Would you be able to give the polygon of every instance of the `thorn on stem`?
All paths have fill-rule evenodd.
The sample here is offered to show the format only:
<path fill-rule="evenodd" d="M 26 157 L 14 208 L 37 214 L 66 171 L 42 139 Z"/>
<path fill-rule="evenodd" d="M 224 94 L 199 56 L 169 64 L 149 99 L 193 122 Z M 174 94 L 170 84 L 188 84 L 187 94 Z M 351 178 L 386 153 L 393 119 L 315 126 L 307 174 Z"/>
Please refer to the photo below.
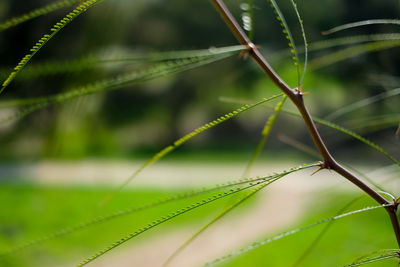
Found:
<path fill-rule="evenodd" d="M 324 168 L 322 167 L 320 167 L 310 175 L 312 176 Z"/>
<path fill-rule="evenodd" d="M 245 57 L 246 56 L 254 50 L 257 49 L 261 48 L 260 47 L 259 45 L 255 45 L 255 44 L 251 42 L 247 44 L 247 48 L 245 50 L 241 51 L 238 57 L 239 58 Z"/>
<path fill-rule="evenodd" d="M 303 82 L 299 87 L 295 88 L 295 93 L 300 96 L 304 96 L 309 94 L 309 92 L 304 92 L 302 91 L 304 84 Z"/>
<path fill-rule="evenodd" d="M 325 169 L 331 170 L 332 169 L 330 164 L 329 163 L 319 162 L 319 168 L 311 174 L 311 176 L 315 174 L 320 171 L 320 170 Z"/>
<path fill-rule="evenodd" d="M 332 169 L 329 167 L 330 166 L 322 162 L 319 163 L 319 168 L 311 174 L 311 176 L 315 174 L 321 170 L 324 169 Z"/>

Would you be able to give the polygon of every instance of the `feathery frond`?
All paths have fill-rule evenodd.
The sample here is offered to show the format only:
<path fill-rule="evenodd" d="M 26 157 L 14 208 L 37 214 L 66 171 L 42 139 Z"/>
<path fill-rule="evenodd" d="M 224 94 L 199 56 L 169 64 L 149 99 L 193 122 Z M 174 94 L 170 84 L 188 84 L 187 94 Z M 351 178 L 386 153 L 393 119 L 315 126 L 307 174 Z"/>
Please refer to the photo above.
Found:
<path fill-rule="evenodd" d="M 309 66 L 313 69 L 318 69 L 326 66 L 331 65 L 344 60 L 366 53 L 379 51 L 400 46 L 400 40 L 394 39 L 396 40 L 388 40 L 372 42 L 355 46 L 340 50 L 336 52 L 330 53 L 312 60 L 309 62 Z"/>
<path fill-rule="evenodd" d="M 253 196 L 258 192 L 270 184 L 274 182 L 283 177 L 282 175 L 281 177 L 271 180 L 267 183 L 262 184 L 254 189 L 248 192 L 243 196 L 240 196 L 238 200 L 237 200 L 233 203 L 227 206 L 216 216 L 209 222 L 203 226 L 194 234 L 187 240 L 176 250 L 174 252 L 166 261 L 163 265 L 164 267 L 169 265 L 172 261 L 175 258 L 191 243 L 202 233 L 212 225 L 216 222 L 218 221 L 226 215 L 235 208 Z"/>
<path fill-rule="evenodd" d="M 19 75 L 19 79 L 24 79 L 28 80 L 38 77 L 61 74 L 81 72 L 85 70 L 107 66 L 107 64 L 112 64 L 153 63 L 160 63 L 180 59 L 214 56 L 233 53 L 246 49 L 246 46 L 240 45 L 234 45 L 236 46 L 219 47 L 221 48 L 212 47 L 205 49 L 181 51 L 152 52 L 148 53 L 122 53 L 115 55 L 109 52 L 103 52 L 98 55 L 91 54 L 81 58 L 65 61 L 52 61 L 37 63 L 28 64 Z M 1 68 L 0 71 L 0 79 L 6 78 L 8 74 L 8 69 Z"/>
<path fill-rule="evenodd" d="M 285 36 L 288 41 L 288 45 L 290 49 L 290 51 L 292 55 L 292 59 L 297 69 L 298 79 L 298 86 L 300 86 L 301 82 L 300 66 L 299 65 L 297 49 L 292 35 L 289 27 L 282 12 L 281 11 L 275 0 L 269 0 L 270 4 L 271 8 L 272 7 L 278 21 L 283 29 L 283 32 Z"/>
<path fill-rule="evenodd" d="M 303 169 L 318 166 L 318 163 L 314 164 L 301 166 L 292 168 L 286 171 L 272 175 L 270 179 L 260 178 L 256 178 L 259 180 L 250 181 L 243 185 L 239 187 L 234 188 L 228 191 L 222 192 L 188 206 L 177 211 L 171 213 L 156 220 L 144 227 L 124 237 L 90 257 L 78 264 L 77 266 L 83 266 L 87 264 L 111 250 L 129 240 L 157 226 L 178 216 L 186 213 L 192 210 L 225 197 L 235 194 L 254 187 L 262 185 L 265 183 L 269 183 L 273 180 L 278 179 L 290 173 L 296 172 Z"/>
<path fill-rule="evenodd" d="M 83 86 L 71 89 L 65 92 L 54 95 L 42 97 L 21 99 L 6 101 L 0 103 L 0 108 L 15 107 L 20 107 L 29 106 L 24 108 L 11 116 L 6 118 L 0 119 L 0 124 L 13 120 L 18 119 L 40 109 L 42 109 L 51 105 L 71 100 L 83 96 L 110 90 L 115 90 L 127 86 L 150 80 L 167 75 L 172 75 L 207 64 L 223 59 L 231 55 L 230 53 L 215 56 L 211 56 L 188 58 L 173 60 L 157 64 L 150 67 L 119 76 L 115 78 L 107 79 Z"/>
<path fill-rule="evenodd" d="M 62 8 L 70 6 L 80 2 L 82 2 L 82 0 L 62 0 L 60 1 L 54 2 L 39 8 L 33 10 L 25 14 L 15 17 L 12 18 L 3 22 L 0 22 L 0 32 L 12 27 L 14 27 L 29 20 L 33 19 L 40 16 L 48 14 Z"/>
<path fill-rule="evenodd" d="M 166 215 L 157 220 L 154 221 L 132 233 L 129 234 L 115 242 L 109 246 L 99 251 L 93 255 L 88 258 L 77 264 L 78 267 L 83 266 L 89 263 L 108 252 L 113 249 L 119 246 L 129 240 L 157 226 L 174 218 L 178 216 L 186 213 L 192 210 L 213 202 L 220 199 L 251 188 L 264 183 L 262 180 L 261 182 L 251 183 L 249 185 L 232 189 L 230 191 L 226 191 L 192 204 L 181 209 Z"/>
<path fill-rule="evenodd" d="M 381 24 L 385 24 L 400 25 L 400 20 L 394 19 L 370 19 L 372 20 L 367 20 L 350 23 L 338 26 L 328 30 L 322 32 L 323 35 L 327 35 L 341 31 L 352 28 L 364 26 L 368 25 Z"/>
<path fill-rule="evenodd" d="M 42 47 L 46 45 L 49 40 L 51 39 L 67 25 L 71 22 L 77 17 L 86 11 L 90 8 L 101 2 L 103 0 L 88 0 L 83 2 L 71 12 L 58 22 L 50 29 L 51 33 L 43 35 L 43 37 L 30 49 L 30 53 L 24 56 L 20 62 L 15 66 L 13 70 L 9 75 L 7 79 L 1 84 L 0 95 L 4 91 L 7 86 L 13 81 L 18 74 L 32 58 Z"/>
<path fill-rule="evenodd" d="M 142 172 L 143 170 L 159 160 L 177 148 L 196 136 L 224 122 L 239 115 L 244 112 L 255 107 L 272 100 L 283 95 L 284 94 L 278 94 L 280 95 L 275 95 L 268 98 L 265 98 L 257 103 L 243 106 L 229 113 L 224 115 L 213 121 L 205 124 L 197 128 L 191 132 L 181 138 L 177 140 L 172 144 L 166 147 L 152 157 L 141 166 L 122 184 L 116 189 L 113 193 L 106 197 L 105 201 L 107 201 L 115 194 L 120 191 Z"/>
<path fill-rule="evenodd" d="M 341 108 L 330 114 L 326 117 L 326 120 L 334 120 L 341 116 L 355 110 L 366 106 L 374 103 L 400 94 L 400 88 L 396 88 L 379 94 L 356 102 L 354 103 Z"/>
<path fill-rule="evenodd" d="M 300 26 L 303 40 L 304 44 L 304 63 L 303 72 L 299 82 L 299 86 L 300 86 L 304 83 L 304 79 L 306 74 L 308 62 L 308 44 L 302 19 L 298 10 L 297 5 L 295 2 L 295 0 L 290 0 L 291 3 L 296 13 L 297 18 Z"/>
<path fill-rule="evenodd" d="M 255 151 L 252 156 L 244 171 L 243 176 L 244 177 L 248 176 L 249 173 L 251 169 L 261 153 L 262 150 L 274 125 L 279 114 L 288 96 L 284 95 L 282 101 L 278 102 L 275 107 L 274 109 L 274 113 L 270 116 L 269 117 L 262 131 L 262 136 L 257 146 Z"/>
<path fill-rule="evenodd" d="M 205 267 L 214 266 L 238 256 L 242 255 L 250 251 L 265 245 L 272 242 L 294 234 L 312 228 L 321 224 L 340 219 L 349 216 L 368 211 L 380 208 L 386 208 L 394 204 L 388 204 L 386 205 L 374 206 L 361 209 L 353 211 L 336 216 L 326 219 L 304 227 L 299 228 L 286 232 L 280 234 L 264 240 L 259 242 L 256 242 L 246 247 L 214 260 L 214 261 L 209 262 L 204 265 Z"/>
<path fill-rule="evenodd" d="M 358 259 L 351 264 L 349 265 L 344 266 L 346 267 L 350 267 L 359 266 L 371 263 L 393 258 L 400 258 L 400 250 L 398 249 L 385 249 L 383 250 L 379 250 L 368 254 Z"/>
<path fill-rule="evenodd" d="M 311 243 L 306 249 L 300 256 L 293 265 L 293 267 L 298 266 L 315 248 L 319 242 L 331 227 L 334 223 L 335 221 L 331 220 L 333 221 L 328 222 L 318 235 L 317 235 Z M 341 208 L 337 213 L 337 215 L 339 215 L 346 211 L 352 205 L 363 197 L 365 197 L 366 196 L 362 195 L 358 197 L 353 199 Z"/>
<path fill-rule="evenodd" d="M 268 184 L 275 180 L 295 172 L 318 166 L 317 162 L 312 164 L 306 164 L 278 173 L 263 177 L 256 177 L 237 180 L 230 181 L 225 183 L 216 185 L 212 187 L 195 190 L 176 195 L 172 195 L 141 206 L 136 206 L 109 214 L 94 218 L 70 227 L 62 229 L 46 236 L 40 237 L 36 239 L 20 245 L 4 252 L 0 252 L 0 257 L 10 254 L 58 237 L 64 236 L 77 231 L 82 230 L 93 225 L 98 224 L 117 218 L 131 214 L 140 211 L 156 207 L 165 204 L 194 197 L 213 192 L 226 189 L 232 187 L 251 183 L 264 182 Z"/>

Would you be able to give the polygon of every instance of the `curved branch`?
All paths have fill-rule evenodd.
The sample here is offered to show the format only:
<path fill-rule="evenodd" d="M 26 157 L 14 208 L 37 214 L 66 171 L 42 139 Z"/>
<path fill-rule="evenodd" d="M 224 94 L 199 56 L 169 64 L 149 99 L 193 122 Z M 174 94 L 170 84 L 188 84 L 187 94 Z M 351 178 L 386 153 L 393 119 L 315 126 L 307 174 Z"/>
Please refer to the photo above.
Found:
<path fill-rule="evenodd" d="M 311 116 L 306 107 L 303 100 L 303 94 L 299 88 L 292 89 L 274 70 L 260 52 L 257 47 L 257 46 L 252 43 L 222 0 L 210 0 L 225 22 L 240 43 L 247 46 L 249 54 L 269 77 L 291 100 L 296 106 L 301 114 L 314 143 L 321 155 L 324 161 L 321 165 L 321 169 L 325 168 L 333 170 L 357 186 L 380 204 L 389 206 L 390 202 L 388 201 L 377 192 L 366 184 L 345 168 L 338 163 L 329 152 L 314 123 Z M 392 224 L 399 247 L 400 247 L 400 226 L 397 214 L 397 204 L 386 208 Z"/>

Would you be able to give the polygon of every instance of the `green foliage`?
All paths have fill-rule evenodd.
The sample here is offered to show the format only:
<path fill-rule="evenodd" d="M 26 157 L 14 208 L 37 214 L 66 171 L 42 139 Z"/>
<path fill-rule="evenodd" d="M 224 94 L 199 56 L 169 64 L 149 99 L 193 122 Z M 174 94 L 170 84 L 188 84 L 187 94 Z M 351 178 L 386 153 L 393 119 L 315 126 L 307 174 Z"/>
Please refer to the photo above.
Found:
<path fill-rule="evenodd" d="M 82 1 L 80 0 L 60 0 L 62 1 L 55 2 L 31 11 L 30 12 L 17 17 L 12 18 L 6 21 L 0 23 L 0 32 L 8 29 L 9 28 L 14 27 L 20 24 L 40 16 L 48 14 L 56 10 L 76 4 Z"/>
<path fill-rule="evenodd" d="M 375 206 L 371 207 L 367 207 L 362 209 L 356 210 L 336 216 L 320 221 L 310 225 L 288 231 L 275 236 L 271 237 L 259 242 L 256 242 L 244 248 L 217 259 L 211 262 L 205 264 L 204 266 L 213 266 L 236 257 L 265 245 L 280 239 L 300 232 L 319 225 L 325 223 L 340 219 L 352 215 L 368 211 L 379 208 L 383 208 L 386 206 Z"/>
<path fill-rule="evenodd" d="M 30 49 L 30 53 L 24 56 L 20 62 L 14 68 L 7 78 L 2 84 L 0 91 L 1 94 L 5 89 L 15 78 L 18 74 L 25 66 L 38 51 L 51 39 L 67 25 L 80 15 L 90 8 L 102 1 L 103 0 L 89 0 L 84 2 L 83 2 L 77 7 L 62 19 L 58 22 L 50 29 L 51 33 L 43 35 L 43 37 Z"/>

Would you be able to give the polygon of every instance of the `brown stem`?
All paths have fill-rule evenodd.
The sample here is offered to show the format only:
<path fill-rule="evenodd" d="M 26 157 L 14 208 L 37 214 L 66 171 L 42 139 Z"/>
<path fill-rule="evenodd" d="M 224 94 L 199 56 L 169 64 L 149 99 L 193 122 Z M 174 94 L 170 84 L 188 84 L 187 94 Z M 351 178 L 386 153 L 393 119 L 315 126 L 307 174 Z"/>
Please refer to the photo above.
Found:
<path fill-rule="evenodd" d="M 324 161 L 322 168 L 332 169 L 345 178 L 354 184 L 382 205 L 388 205 L 391 203 L 353 174 L 338 163 L 337 163 L 328 150 L 317 129 L 304 103 L 302 94 L 300 90 L 290 88 L 285 82 L 273 69 L 257 48 L 251 41 L 231 13 L 222 0 L 210 0 L 225 22 L 240 43 L 248 47 L 248 51 L 251 56 L 269 77 L 291 100 L 296 106 L 301 114 L 314 143 L 319 151 Z M 397 214 L 396 205 L 386 207 L 386 210 L 391 218 L 391 221 L 399 247 L 400 247 L 400 226 Z"/>

